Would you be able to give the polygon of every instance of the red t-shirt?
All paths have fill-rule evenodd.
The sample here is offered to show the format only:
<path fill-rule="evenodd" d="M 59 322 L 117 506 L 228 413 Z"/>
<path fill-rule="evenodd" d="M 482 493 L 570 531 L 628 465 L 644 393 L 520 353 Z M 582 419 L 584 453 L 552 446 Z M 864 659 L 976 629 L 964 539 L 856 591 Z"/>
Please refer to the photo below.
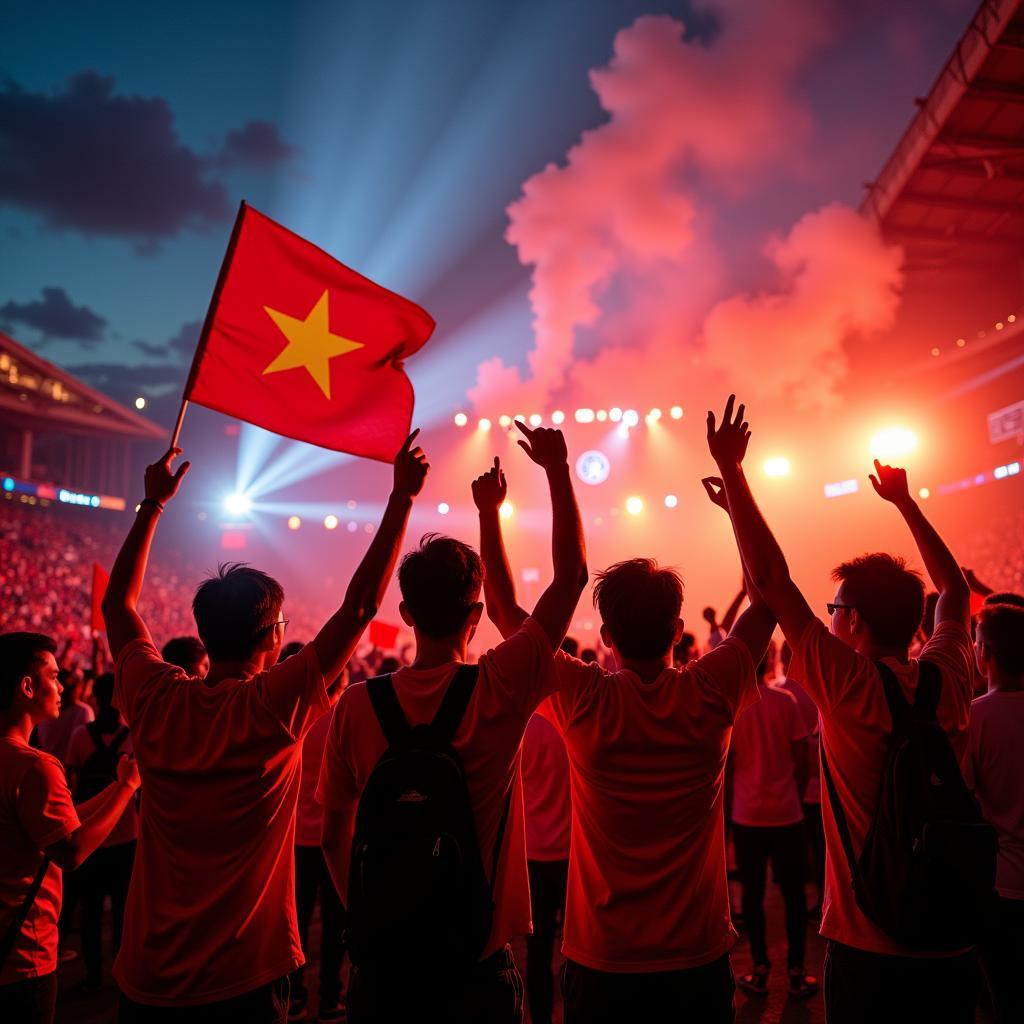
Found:
<path fill-rule="evenodd" d="M 573 818 L 563 950 L 567 958 L 594 969 L 627 974 L 697 967 L 717 959 L 733 945 L 737 936 L 730 919 L 724 838 L 723 803 L 724 769 L 734 720 L 758 695 L 750 650 L 737 638 L 729 637 L 709 653 L 683 667 L 666 668 L 653 683 L 645 683 L 630 670 L 610 672 L 559 653 L 556 662 L 559 692 L 539 709 L 562 733 L 569 756 Z"/>
<path fill-rule="evenodd" d="M 807 734 L 809 770 L 806 790 L 801 796 L 803 803 L 821 805 L 820 740 L 819 715 L 817 707 L 801 685 L 791 678 L 784 678 L 777 686 L 792 694 L 796 699 Z"/>
<path fill-rule="evenodd" d="M 529 723 L 522 743 L 522 767 L 527 855 L 529 860 L 544 861 L 567 860 L 569 855 L 571 828 L 571 803 L 568 760 L 564 743 L 556 729 L 544 717 L 534 714 Z"/>
<path fill-rule="evenodd" d="M 795 698 L 785 690 L 771 685 L 758 684 L 760 699 L 737 717 L 732 736 L 730 755 L 733 761 L 731 821 L 740 825 L 760 827 L 789 826 L 803 821 L 801 798 L 796 783 L 792 744 L 806 738 L 806 729 Z"/>
<path fill-rule="evenodd" d="M 324 751 L 332 720 L 330 715 L 324 715 L 310 728 L 302 744 L 302 761 L 299 794 L 296 811 L 295 845 L 320 847 L 321 842 L 323 818 L 323 806 L 315 799 Z"/>
<path fill-rule="evenodd" d="M 303 963 L 294 906 L 294 825 L 300 773 L 301 741 L 310 727 L 331 706 L 312 645 L 280 664 L 247 680 L 225 679 L 209 685 L 162 661 L 151 643 L 137 639 L 126 646 L 117 660 L 114 702 L 130 726 L 142 782 L 139 842 L 126 908 L 122 946 L 114 967 L 115 978 L 128 997 L 142 1004 L 184 1006 L 230 999 L 280 977 Z"/>
<path fill-rule="evenodd" d="M 0 936 L 5 935 L 27 894 L 43 859 L 45 848 L 70 836 L 80 825 L 65 778 L 64 769 L 56 758 L 21 741 L 0 736 Z M 57 969 L 57 923 L 61 907 L 62 877 L 60 868 L 52 862 L 12 949 L 0 972 L 0 986 L 50 974 Z"/>
<path fill-rule="evenodd" d="M 138 828 L 138 815 L 135 799 L 132 799 L 108 836 L 100 846 L 107 847 L 118 845 L 136 840 Z M 69 771 L 79 771 L 96 749 L 88 726 L 79 726 L 72 735 L 67 754 L 67 767 Z M 118 754 L 129 754 L 133 752 L 130 733 L 118 747 Z M 120 724 L 114 733 L 102 735 L 102 742 L 109 747 L 120 728 Z"/>
<path fill-rule="evenodd" d="M 518 632 L 480 658 L 478 679 L 469 705 L 452 743 L 464 766 L 483 863 L 489 876 L 499 824 L 509 793 L 512 798 L 494 885 L 495 909 L 491 933 L 482 956 L 486 957 L 504 946 L 512 936 L 532 931 L 524 831 L 522 783 L 519 770 L 520 746 L 527 724 L 538 703 L 552 691 L 555 681 L 551 668 L 553 653 L 546 633 L 532 618 L 527 618 Z M 356 805 L 369 776 L 388 746 L 370 703 L 365 683 L 349 685 L 335 710 L 323 760 L 317 798 L 326 806 L 354 820 Z M 458 664 L 452 663 L 421 671 L 406 667 L 393 674 L 393 685 L 407 720 L 413 725 L 432 721 Z M 344 860 L 337 875 L 348 878 L 348 843 Z"/>
<path fill-rule="evenodd" d="M 790 675 L 802 685 L 820 709 L 821 744 L 846 815 L 855 852 L 861 849 L 877 802 L 886 748 L 892 725 L 881 678 L 873 662 L 830 633 L 818 619 L 809 623 L 794 649 Z M 861 913 L 855 902 L 849 868 L 835 822 L 827 787 L 823 785 L 823 814 L 826 843 L 826 878 L 821 935 L 852 947 L 882 954 L 913 956 L 921 954 L 893 942 Z M 973 652 L 969 632 L 960 624 L 948 622 L 939 625 L 921 651 L 921 658 L 936 664 L 941 669 L 942 683 L 938 717 L 960 758 L 966 746 L 971 696 Z M 897 677 L 908 700 L 912 701 L 919 677 L 916 658 L 905 664 L 889 657 L 884 660 Z"/>

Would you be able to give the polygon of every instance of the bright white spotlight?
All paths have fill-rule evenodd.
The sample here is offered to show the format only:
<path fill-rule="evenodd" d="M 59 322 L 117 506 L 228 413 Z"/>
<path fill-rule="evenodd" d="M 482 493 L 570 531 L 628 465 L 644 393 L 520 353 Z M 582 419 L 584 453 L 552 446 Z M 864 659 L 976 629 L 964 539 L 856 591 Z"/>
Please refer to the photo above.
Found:
<path fill-rule="evenodd" d="M 870 448 L 872 456 L 881 460 L 888 458 L 904 456 L 914 451 L 917 446 L 917 436 L 910 430 L 903 427 L 890 427 L 878 433 L 871 439 Z"/>
<path fill-rule="evenodd" d="M 462 412 L 457 412 L 454 417 L 454 422 L 457 427 L 464 427 L 468 421 L 468 417 L 466 413 Z"/>
<path fill-rule="evenodd" d="M 594 409 L 589 408 L 580 408 L 575 411 L 574 417 L 577 423 L 590 423 L 594 421 L 595 417 Z"/>
<path fill-rule="evenodd" d="M 643 510 L 643 500 L 637 496 L 632 496 L 627 499 L 625 505 L 626 511 L 631 515 L 639 515 Z"/>
<path fill-rule="evenodd" d="M 502 428 L 507 429 L 511 427 L 512 423 L 512 418 L 506 414 L 504 414 L 499 417 L 499 424 Z"/>
<path fill-rule="evenodd" d="M 662 412 L 660 408 L 652 408 L 647 415 L 646 419 L 648 423 L 653 423 L 659 421 L 662 417 Z"/>
<path fill-rule="evenodd" d="M 450 505 L 446 502 L 440 502 L 437 507 L 438 513 L 442 515 L 447 515 L 450 511 Z"/>
<path fill-rule="evenodd" d="M 612 407 L 609 411 L 609 419 L 613 422 L 619 422 L 623 417 L 623 412 L 621 408 L 617 407 Z"/>
<path fill-rule="evenodd" d="M 531 427 L 539 427 L 541 424 L 543 419 L 542 415 L 538 413 L 533 413 L 529 418 L 529 423 Z"/>
<path fill-rule="evenodd" d="M 329 514 L 324 517 L 323 524 L 327 530 L 335 530 L 339 524 L 338 517 L 332 514 Z"/>
<path fill-rule="evenodd" d="M 240 517 L 246 515 L 251 509 L 251 501 L 245 494 L 236 492 L 226 497 L 224 501 L 224 507 L 229 514 L 236 517 Z"/>
<path fill-rule="evenodd" d="M 301 519 L 298 515 L 293 515 L 288 518 L 287 523 L 289 529 L 296 532 L 301 526 Z"/>
<path fill-rule="evenodd" d="M 576 463 L 576 472 L 581 481 L 589 485 L 598 485 L 606 481 L 610 473 L 610 463 L 607 457 L 601 452 L 597 450 L 588 450 L 580 455 Z"/>
<path fill-rule="evenodd" d="M 140 396 L 135 399 L 135 408 L 138 410 L 143 410 L 146 406 L 146 398 Z"/>
<path fill-rule="evenodd" d="M 678 504 L 678 500 L 677 496 L 673 494 L 665 495 L 664 503 L 667 508 L 676 508 Z"/>
<path fill-rule="evenodd" d="M 552 412 L 551 419 L 553 424 L 560 425 L 565 421 L 565 413 L 559 409 Z"/>
<path fill-rule="evenodd" d="M 922 499 L 928 499 L 931 494 L 930 489 L 926 487 L 919 488 L 919 497 Z"/>
<path fill-rule="evenodd" d="M 671 418 L 676 420 L 681 419 L 683 415 L 683 411 L 682 407 L 678 405 L 673 405 L 670 410 L 670 414 Z"/>
<path fill-rule="evenodd" d="M 598 422 L 604 422 L 608 420 L 608 412 L 603 409 L 599 409 L 596 413 L 596 418 Z"/>
<path fill-rule="evenodd" d="M 490 430 L 492 425 L 491 420 L 485 417 L 480 419 L 478 423 L 478 429 L 481 431 L 486 432 Z"/>
<path fill-rule="evenodd" d="M 766 476 L 773 478 L 781 478 L 789 475 L 791 468 L 788 458 L 779 456 L 767 459 L 763 464 L 763 470 Z"/>
<path fill-rule="evenodd" d="M 627 427 L 633 427 L 637 426 L 640 420 L 639 413 L 633 409 L 629 409 L 622 413 L 622 423 Z"/>
<path fill-rule="evenodd" d="M 511 518 L 514 514 L 514 506 L 507 500 L 499 507 L 499 513 L 502 519 L 506 519 Z"/>

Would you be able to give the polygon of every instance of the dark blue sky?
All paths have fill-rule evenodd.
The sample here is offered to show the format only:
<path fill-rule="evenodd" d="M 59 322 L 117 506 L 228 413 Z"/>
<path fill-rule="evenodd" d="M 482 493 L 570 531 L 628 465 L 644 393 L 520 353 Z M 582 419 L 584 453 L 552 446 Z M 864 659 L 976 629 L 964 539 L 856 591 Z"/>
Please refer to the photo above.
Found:
<path fill-rule="evenodd" d="M 672 13 L 705 45 L 715 46 L 714 3 L 694 15 L 689 4 L 656 2 L 391 2 L 379 3 L 5 4 L 0 19 L 0 322 L 18 339 L 128 401 L 133 394 L 167 395 L 152 411 L 164 418 L 181 383 L 197 324 L 203 317 L 238 199 L 244 198 L 366 274 L 426 305 L 439 323 L 435 338 L 411 368 L 420 409 L 429 415 L 459 405 L 479 360 L 496 353 L 513 362 L 530 346 L 529 275 L 505 240 L 506 210 L 526 178 L 565 151 L 604 116 L 588 84 L 587 70 L 608 62 L 615 33 L 643 13 Z M 810 63 L 802 83 L 815 115 L 816 152 L 797 181 L 765 167 L 764 189 L 740 199 L 721 219 L 731 239 L 737 276 L 755 275 L 760 239 L 832 198 L 856 205 L 913 115 L 912 98 L 925 93 L 974 12 L 969 0 L 870 2 L 835 5 L 835 39 Z"/>

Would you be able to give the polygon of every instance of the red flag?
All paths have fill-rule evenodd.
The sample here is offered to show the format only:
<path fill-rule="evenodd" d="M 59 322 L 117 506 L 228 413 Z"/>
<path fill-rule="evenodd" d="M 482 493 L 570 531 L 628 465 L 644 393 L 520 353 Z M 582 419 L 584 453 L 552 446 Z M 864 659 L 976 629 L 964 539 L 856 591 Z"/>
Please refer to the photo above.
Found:
<path fill-rule="evenodd" d="M 109 581 L 109 575 L 99 564 L 94 562 L 92 572 L 91 613 L 90 622 L 93 633 L 105 631 L 105 624 L 102 613 L 102 603 Z"/>
<path fill-rule="evenodd" d="M 394 649 L 401 627 L 376 620 L 372 620 L 369 627 L 369 639 L 372 645 L 381 649 Z"/>
<path fill-rule="evenodd" d="M 434 329 L 434 321 L 421 307 L 356 273 L 320 249 L 243 203 L 231 238 L 183 398 L 260 426 L 273 432 L 335 450 L 391 462 L 410 430 L 414 395 L 400 362 L 423 346 Z"/>

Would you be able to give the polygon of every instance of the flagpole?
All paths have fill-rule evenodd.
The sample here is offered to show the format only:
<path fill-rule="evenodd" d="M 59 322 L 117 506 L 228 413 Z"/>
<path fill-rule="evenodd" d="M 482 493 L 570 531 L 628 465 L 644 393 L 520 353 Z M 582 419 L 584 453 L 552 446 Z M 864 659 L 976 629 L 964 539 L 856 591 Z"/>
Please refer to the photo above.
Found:
<path fill-rule="evenodd" d="M 169 448 L 177 447 L 186 410 L 189 405 L 189 398 L 199 366 L 207 344 L 209 334 L 239 235 L 247 204 L 242 199 L 234 224 L 226 251 L 210 301 L 183 393 L 181 404 L 171 438 Z"/>

